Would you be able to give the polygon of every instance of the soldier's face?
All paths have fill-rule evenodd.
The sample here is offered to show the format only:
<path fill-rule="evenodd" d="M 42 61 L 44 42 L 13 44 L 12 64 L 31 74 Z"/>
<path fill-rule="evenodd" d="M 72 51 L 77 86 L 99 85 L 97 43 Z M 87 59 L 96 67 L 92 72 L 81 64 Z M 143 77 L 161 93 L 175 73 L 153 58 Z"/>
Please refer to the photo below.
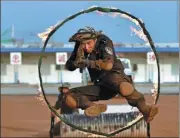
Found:
<path fill-rule="evenodd" d="M 68 88 L 64 88 L 63 91 L 63 93 L 66 93 L 70 90 Z"/>
<path fill-rule="evenodd" d="M 66 93 L 70 90 L 67 88 L 62 88 L 62 90 L 60 86 L 58 89 L 60 93 L 63 92 L 61 93 Z"/>
<path fill-rule="evenodd" d="M 94 50 L 96 42 L 96 39 L 92 39 L 88 40 L 81 42 L 81 44 L 83 47 L 86 53 L 90 53 Z"/>

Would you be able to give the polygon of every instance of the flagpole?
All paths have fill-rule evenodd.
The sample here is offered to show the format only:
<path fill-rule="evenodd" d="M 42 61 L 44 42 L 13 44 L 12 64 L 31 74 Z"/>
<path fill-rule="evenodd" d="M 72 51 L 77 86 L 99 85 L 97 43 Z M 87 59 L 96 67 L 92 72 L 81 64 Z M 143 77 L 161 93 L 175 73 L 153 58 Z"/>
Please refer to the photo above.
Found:
<path fill-rule="evenodd" d="M 14 38 L 14 24 L 12 24 L 12 26 L 11 37 Z"/>

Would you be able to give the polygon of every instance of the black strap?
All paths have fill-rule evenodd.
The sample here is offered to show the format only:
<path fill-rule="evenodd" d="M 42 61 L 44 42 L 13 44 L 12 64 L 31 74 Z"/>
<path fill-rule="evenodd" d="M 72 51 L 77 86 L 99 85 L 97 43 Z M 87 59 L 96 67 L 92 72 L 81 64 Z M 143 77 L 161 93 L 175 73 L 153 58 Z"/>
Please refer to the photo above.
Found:
<path fill-rule="evenodd" d="M 150 123 L 147 123 L 147 134 L 148 138 L 152 137 L 150 135 Z"/>
<path fill-rule="evenodd" d="M 50 138 L 53 138 L 54 134 L 54 118 L 56 117 L 51 117 L 51 121 L 50 130 Z"/>

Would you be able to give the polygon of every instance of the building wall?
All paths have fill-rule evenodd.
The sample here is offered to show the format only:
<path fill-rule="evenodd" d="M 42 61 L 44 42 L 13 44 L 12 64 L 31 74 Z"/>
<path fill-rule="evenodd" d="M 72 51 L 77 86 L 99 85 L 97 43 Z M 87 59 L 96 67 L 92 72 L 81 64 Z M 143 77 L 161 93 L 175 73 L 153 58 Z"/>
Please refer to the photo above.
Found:
<path fill-rule="evenodd" d="M 5 54 L 1 53 L 1 83 L 14 83 L 14 68 L 11 64 L 10 66 L 10 58 L 9 54 Z"/>
<path fill-rule="evenodd" d="M 29 83 L 34 84 L 38 83 L 39 78 L 38 75 L 38 64 L 39 54 L 35 53 L 22 53 L 22 65 L 10 65 L 10 54 L 8 53 L 2 53 L 1 56 L 1 82 L 4 83 L 13 83 L 17 81 L 17 80 L 21 83 Z M 82 82 L 82 75 L 80 74 L 78 68 L 76 71 L 72 72 L 63 70 L 64 71 L 58 70 L 56 70 L 55 59 L 55 53 L 46 53 L 48 54 L 44 54 L 43 62 L 41 67 L 42 77 L 44 83 L 57 83 L 62 81 L 65 82 L 77 83 Z M 138 66 L 138 70 L 135 74 L 135 82 L 148 82 L 150 77 L 153 81 L 157 81 L 157 73 L 156 65 L 153 66 L 147 65 L 146 54 L 144 53 L 134 53 L 136 54 L 128 53 L 124 54 L 125 57 L 130 59 L 131 60 L 131 64 L 137 64 Z M 178 61 L 179 63 L 178 54 L 179 53 L 161 53 L 160 56 L 161 79 L 161 82 L 178 82 L 179 80 L 179 72 L 178 67 L 179 69 Z"/>
<path fill-rule="evenodd" d="M 135 72 L 135 82 L 148 82 L 150 78 L 153 82 L 157 81 L 157 65 L 149 65 L 147 64 L 146 53 L 136 53 L 134 54 L 124 54 L 124 57 L 128 58 L 131 60 L 131 64 L 137 64 L 138 66 L 138 70 L 136 74 Z M 161 78 L 161 82 L 178 82 L 179 80 L 179 69 L 178 71 L 179 65 L 179 57 L 178 53 L 159 53 L 160 68 Z"/>
<path fill-rule="evenodd" d="M 22 65 L 10 65 L 10 54 L 6 54 L 2 53 L 2 57 L 1 72 L 2 70 L 1 78 L 1 82 L 4 83 L 14 83 L 15 81 L 15 75 L 14 77 L 16 70 L 18 73 L 18 81 L 21 83 L 26 83 L 35 84 L 39 82 L 38 71 L 38 64 L 39 56 L 41 55 L 34 53 L 36 54 L 30 53 L 22 53 Z M 57 83 L 62 81 L 63 80 L 67 82 L 81 82 L 81 76 L 77 69 L 75 72 L 64 71 L 56 70 L 55 59 L 55 54 L 53 53 L 47 53 L 49 54 L 44 54 L 43 63 L 42 61 L 41 71 L 42 79 L 44 83 Z M 61 74 L 63 74 L 62 77 L 63 77 L 61 80 Z M 76 79 L 71 79 L 71 78 L 75 78 Z"/>

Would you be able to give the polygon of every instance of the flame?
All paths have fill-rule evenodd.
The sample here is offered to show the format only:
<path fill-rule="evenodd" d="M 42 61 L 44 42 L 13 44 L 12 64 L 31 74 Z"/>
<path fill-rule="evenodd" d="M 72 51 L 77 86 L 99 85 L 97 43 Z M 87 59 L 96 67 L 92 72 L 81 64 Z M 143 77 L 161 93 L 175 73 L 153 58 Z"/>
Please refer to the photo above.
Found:
<path fill-rule="evenodd" d="M 151 89 L 152 96 L 154 101 L 154 105 L 155 103 L 155 101 L 157 97 L 158 91 L 158 84 L 156 83 L 155 82 L 154 87 L 155 88 Z"/>
<path fill-rule="evenodd" d="M 146 36 L 144 34 L 142 29 L 138 30 L 135 28 L 131 26 L 130 25 L 130 29 L 134 34 L 135 35 L 139 36 L 138 37 L 146 42 L 148 42 L 148 40 Z"/>
<path fill-rule="evenodd" d="M 37 95 L 35 97 L 43 106 L 47 106 L 47 105 L 43 96 L 41 86 L 40 88 L 40 84 L 38 84 Z"/>
<path fill-rule="evenodd" d="M 50 32 L 54 29 L 57 24 L 53 26 L 51 26 L 48 28 L 47 28 L 45 32 L 39 33 L 37 35 L 40 39 L 41 37 L 42 42 L 44 42 L 47 38 Z"/>

